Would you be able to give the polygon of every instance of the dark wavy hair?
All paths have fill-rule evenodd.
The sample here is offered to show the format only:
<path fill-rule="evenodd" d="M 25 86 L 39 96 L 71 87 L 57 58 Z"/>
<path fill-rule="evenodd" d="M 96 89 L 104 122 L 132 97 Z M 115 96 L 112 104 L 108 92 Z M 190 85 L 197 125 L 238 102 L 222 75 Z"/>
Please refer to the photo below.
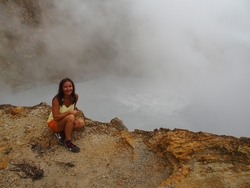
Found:
<path fill-rule="evenodd" d="M 58 94 L 53 98 L 57 98 L 59 102 L 59 105 L 62 106 L 63 104 L 63 96 L 64 98 L 63 86 L 65 82 L 71 82 L 72 86 L 73 86 L 73 90 L 71 94 L 71 96 L 72 104 L 76 102 L 77 98 L 76 100 L 75 87 L 74 82 L 69 78 L 64 78 L 59 84 Z"/>

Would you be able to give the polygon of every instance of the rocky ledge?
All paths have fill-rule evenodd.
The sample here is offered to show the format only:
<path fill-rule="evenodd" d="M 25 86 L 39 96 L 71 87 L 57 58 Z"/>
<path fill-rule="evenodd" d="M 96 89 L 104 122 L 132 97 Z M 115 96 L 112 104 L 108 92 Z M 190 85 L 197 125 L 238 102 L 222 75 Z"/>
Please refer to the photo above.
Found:
<path fill-rule="evenodd" d="M 240 137 L 224 136 L 201 132 L 192 132 L 187 130 L 177 129 L 172 130 L 162 128 L 152 131 L 135 130 L 130 133 L 120 120 L 116 118 L 107 123 L 95 121 L 85 117 L 83 113 L 79 116 L 85 119 L 86 127 L 73 133 L 73 140 L 82 150 L 78 153 L 72 153 L 58 143 L 54 135 L 47 127 L 46 121 L 52 106 L 42 103 L 32 107 L 18 107 L 10 105 L 0 105 L 0 187 L 113 187 L 149 187 L 201 188 L 205 187 L 222 188 L 242 188 L 250 187 L 250 138 Z"/>

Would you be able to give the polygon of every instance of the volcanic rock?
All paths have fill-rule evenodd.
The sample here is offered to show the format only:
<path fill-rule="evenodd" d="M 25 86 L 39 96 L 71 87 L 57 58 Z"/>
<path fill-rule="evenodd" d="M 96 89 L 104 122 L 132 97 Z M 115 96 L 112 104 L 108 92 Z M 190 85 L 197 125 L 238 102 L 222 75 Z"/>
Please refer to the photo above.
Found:
<path fill-rule="evenodd" d="M 182 188 L 205 188 L 210 187 L 221 188 L 250 187 L 250 138 L 243 137 L 239 138 L 231 136 L 219 135 L 203 132 L 192 132 L 187 130 L 179 129 L 169 130 L 171 129 L 161 128 L 150 131 L 137 130 L 131 131 L 120 130 L 114 123 L 99 122 L 86 117 L 82 111 L 79 116 L 85 120 L 85 129 L 73 132 L 73 142 L 81 148 L 80 153 L 72 153 L 62 146 L 58 144 L 56 138 L 51 130 L 47 126 L 47 119 L 52 107 L 44 103 L 30 107 L 17 107 L 10 105 L 0 105 L 0 183 L 1 187 L 11 187 L 15 186 L 20 187 L 154 187 L 165 188 L 169 187 Z M 17 164 L 23 167 L 25 163 L 29 167 L 32 163 L 32 168 L 43 173 L 38 179 L 35 174 L 32 177 L 32 171 L 25 179 L 22 171 L 17 172 L 12 170 Z"/>

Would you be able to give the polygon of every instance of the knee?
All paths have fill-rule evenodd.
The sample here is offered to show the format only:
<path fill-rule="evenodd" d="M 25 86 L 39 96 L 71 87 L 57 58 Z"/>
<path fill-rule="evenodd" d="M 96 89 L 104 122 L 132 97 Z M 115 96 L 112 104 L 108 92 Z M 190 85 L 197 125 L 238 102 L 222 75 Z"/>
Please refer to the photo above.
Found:
<path fill-rule="evenodd" d="M 84 120 L 83 119 L 79 119 L 79 126 L 82 127 L 85 125 L 84 122 Z"/>
<path fill-rule="evenodd" d="M 77 127 L 77 128 L 81 128 L 84 127 L 85 124 L 83 119 L 76 119 L 75 125 L 76 123 Z"/>
<path fill-rule="evenodd" d="M 70 114 L 65 117 L 66 121 L 74 122 L 75 118 L 76 117 L 72 114 Z"/>

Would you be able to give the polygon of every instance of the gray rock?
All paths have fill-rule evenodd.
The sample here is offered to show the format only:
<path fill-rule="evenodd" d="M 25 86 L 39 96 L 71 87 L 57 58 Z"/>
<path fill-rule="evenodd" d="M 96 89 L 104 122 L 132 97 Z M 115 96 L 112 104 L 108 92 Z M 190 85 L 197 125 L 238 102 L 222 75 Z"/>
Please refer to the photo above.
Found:
<path fill-rule="evenodd" d="M 117 130 L 122 131 L 126 131 L 127 133 L 128 129 L 125 125 L 124 125 L 122 120 L 120 118 L 116 117 L 114 118 L 110 121 L 110 124 L 114 126 Z"/>

